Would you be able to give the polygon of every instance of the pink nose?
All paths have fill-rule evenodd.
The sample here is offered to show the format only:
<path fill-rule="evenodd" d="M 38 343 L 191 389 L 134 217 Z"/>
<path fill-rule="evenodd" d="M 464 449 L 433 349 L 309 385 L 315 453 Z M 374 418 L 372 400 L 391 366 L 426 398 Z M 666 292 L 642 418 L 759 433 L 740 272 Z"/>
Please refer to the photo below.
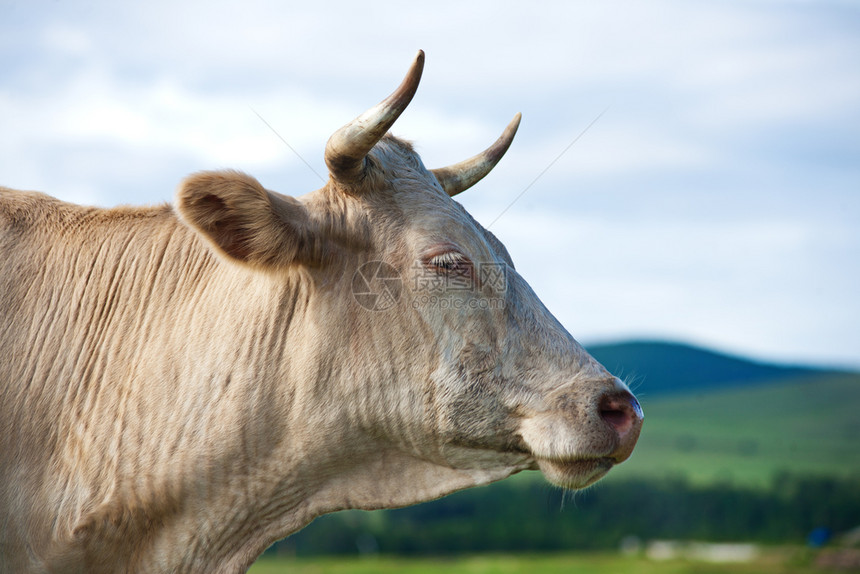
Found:
<path fill-rule="evenodd" d="M 599 411 L 602 418 L 616 433 L 618 437 L 618 445 L 610 455 L 618 463 L 622 462 L 628 458 L 636 445 L 644 418 L 642 409 L 636 398 L 626 390 L 604 394 L 601 398 L 599 405 Z"/>

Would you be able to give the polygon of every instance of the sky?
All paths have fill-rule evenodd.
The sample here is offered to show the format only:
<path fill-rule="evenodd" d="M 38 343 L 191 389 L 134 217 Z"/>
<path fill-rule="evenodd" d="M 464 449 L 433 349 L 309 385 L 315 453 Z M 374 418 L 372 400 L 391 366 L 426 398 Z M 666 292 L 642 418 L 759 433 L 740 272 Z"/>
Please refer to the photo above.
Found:
<path fill-rule="evenodd" d="M 439 167 L 465 159 L 491 144 L 517 111 L 524 116 L 511 150 L 491 174 L 457 199 L 506 244 L 518 269 L 557 318 L 584 345 L 637 338 L 681 341 L 762 360 L 860 368 L 860 2 L 825 1 L 437 2 L 433 3 L 245 0 L 241 2 L 154 0 L 144 3 L 107 1 L 0 0 L 0 186 L 42 191 L 69 201 L 104 206 L 169 202 L 184 175 L 206 169 L 233 168 L 249 172 L 270 189 L 297 196 L 317 189 L 326 173 L 322 152 L 330 133 L 393 91 L 419 49 L 426 51 L 424 75 L 416 97 L 391 131 L 414 142 L 427 167 Z"/>

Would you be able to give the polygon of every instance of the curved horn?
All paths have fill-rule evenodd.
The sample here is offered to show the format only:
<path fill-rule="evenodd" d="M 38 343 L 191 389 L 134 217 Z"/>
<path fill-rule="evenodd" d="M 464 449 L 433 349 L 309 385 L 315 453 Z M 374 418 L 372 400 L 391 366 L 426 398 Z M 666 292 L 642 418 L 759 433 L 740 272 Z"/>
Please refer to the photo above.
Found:
<path fill-rule="evenodd" d="M 346 183 L 355 181 L 363 175 L 365 167 L 365 157 L 373 147 L 385 134 L 411 101 L 419 84 L 424 64 L 424 53 L 420 49 L 405 78 L 399 87 L 384 100 L 335 132 L 326 143 L 325 160 L 333 179 Z"/>
<path fill-rule="evenodd" d="M 521 119 L 521 114 L 517 113 L 497 141 L 481 153 L 469 159 L 450 166 L 431 170 L 447 194 L 453 197 L 477 183 L 491 171 L 504 155 L 511 144 Z"/>

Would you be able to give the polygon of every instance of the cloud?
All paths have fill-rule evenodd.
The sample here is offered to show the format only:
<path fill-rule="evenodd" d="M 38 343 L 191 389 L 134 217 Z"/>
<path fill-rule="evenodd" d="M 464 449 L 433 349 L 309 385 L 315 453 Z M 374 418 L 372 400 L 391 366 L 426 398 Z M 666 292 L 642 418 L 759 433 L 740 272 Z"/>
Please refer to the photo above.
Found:
<path fill-rule="evenodd" d="M 301 159 L 323 174 L 323 148 L 332 131 L 388 94 L 397 84 L 418 47 L 428 52 L 425 74 L 413 104 L 395 126 L 395 133 L 415 141 L 428 167 L 450 164 L 475 154 L 494 140 L 516 111 L 524 113 L 520 132 L 507 156 L 488 178 L 460 198 L 487 225 L 508 208 L 493 226 L 546 304 L 583 340 L 649 334 L 686 338 L 770 357 L 802 357 L 860 365 L 857 300 L 860 251 L 860 167 L 860 77 L 852 56 L 860 51 L 860 12 L 854 4 L 834 2 L 537 2 L 435 2 L 431 5 L 378 2 L 373 7 L 341 1 L 287 6 L 273 0 L 251 0 L 241 3 L 159 0 L 145 4 L 35 1 L 9 5 L 0 24 L 0 169 L 4 185 L 44 190 L 73 201 L 104 204 L 166 201 L 183 175 L 202 169 L 232 167 L 252 172 L 271 188 L 297 195 L 321 185 Z M 604 109 L 606 113 L 565 154 L 559 155 Z"/>
<path fill-rule="evenodd" d="M 843 271 L 845 253 L 828 254 L 836 247 L 846 245 L 848 228 L 840 230 L 835 236 L 804 221 L 735 219 L 727 221 L 673 220 L 614 221 L 609 218 L 560 216 L 549 210 L 534 212 L 511 211 L 494 226 L 495 233 L 508 245 L 518 269 L 570 332 L 586 341 L 607 339 L 622 333 L 631 336 L 660 335 L 672 338 L 706 342 L 719 348 L 794 361 L 844 357 L 859 342 L 853 326 L 860 317 L 857 306 L 840 307 L 838 301 L 848 301 L 860 286 L 860 274 L 849 278 Z M 830 349 L 817 349 L 809 334 L 835 328 L 844 339 L 835 341 Z M 810 304 L 824 293 L 831 301 Z"/>

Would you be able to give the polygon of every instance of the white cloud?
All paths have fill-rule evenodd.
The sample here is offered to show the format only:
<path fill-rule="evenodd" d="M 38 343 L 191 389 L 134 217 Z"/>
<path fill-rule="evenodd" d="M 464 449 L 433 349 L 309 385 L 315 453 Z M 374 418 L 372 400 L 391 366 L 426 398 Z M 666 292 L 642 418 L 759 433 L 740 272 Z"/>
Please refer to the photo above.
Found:
<path fill-rule="evenodd" d="M 516 142 L 500 167 L 462 200 L 485 224 L 497 216 L 607 105 L 610 110 L 494 225 L 537 290 L 577 336 L 585 340 L 633 334 L 675 335 L 772 356 L 821 357 L 860 365 L 858 323 L 858 271 L 853 261 L 860 257 L 860 203 L 853 199 L 860 178 L 853 157 L 860 127 L 860 74 L 852 57 L 860 50 L 860 10 L 850 3 L 705 2 L 438 2 L 431 5 L 378 2 L 373 7 L 341 1 L 288 6 L 273 0 L 243 2 L 161 1 L 145 3 L 32 1 L 11 6 L 0 23 L 0 171 L 5 185 L 41 189 L 84 203 L 166 200 L 183 174 L 200 169 L 232 167 L 248 170 L 290 194 L 314 188 L 320 182 L 252 112 L 257 111 L 316 171 L 323 172 L 322 150 L 329 133 L 392 91 L 418 47 L 428 52 L 422 88 L 394 132 L 415 141 L 429 167 L 460 161 L 489 145 L 517 110 L 525 116 Z"/>
<path fill-rule="evenodd" d="M 709 343 L 728 350 L 782 360 L 834 360 L 856 364 L 853 350 L 860 346 L 860 333 L 853 327 L 860 318 L 860 307 L 849 303 L 860 286 L 860 274 L 844 277 L 842 257 L 829 255 L 835 247 L 847 243 L 860 255 L 860 242 L 847 227 L 830 231 L 814 221 L 777 219 L 687 220 L 672 218 L 635 221 L 579 217 L 545 210 L 528 212 L 511 210 L 492 229 L 508 245 L 518 269 L 557 317 L 579 338 L 586 341 L 608 339 L 621 334 L 632 336 L 661 336 Z M 811 334 L 834 329 L 840 336 L 821 348 Z"/>

